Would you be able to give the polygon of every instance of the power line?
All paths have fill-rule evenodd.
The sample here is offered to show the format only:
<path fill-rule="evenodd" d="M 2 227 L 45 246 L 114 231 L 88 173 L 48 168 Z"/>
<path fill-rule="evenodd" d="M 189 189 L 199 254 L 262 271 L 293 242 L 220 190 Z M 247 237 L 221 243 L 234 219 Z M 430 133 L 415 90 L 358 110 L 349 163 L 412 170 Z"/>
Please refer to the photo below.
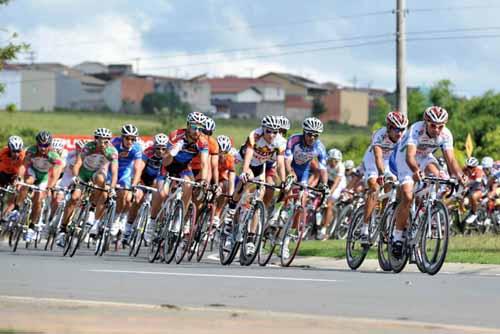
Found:
<path fill-rule="evenodd" d="M 466 10 L 487 9 L 493 9 L 500 8 L 500 6 L 477 5 L 476 5 L 471 5 L 467 6 L 453 6 L 445 7 L 423 8 L 407 8 L 410 13 L 414 12 L 416 13 L 423 12 L 427 12 L 448 11 L 455 11 Z"/>

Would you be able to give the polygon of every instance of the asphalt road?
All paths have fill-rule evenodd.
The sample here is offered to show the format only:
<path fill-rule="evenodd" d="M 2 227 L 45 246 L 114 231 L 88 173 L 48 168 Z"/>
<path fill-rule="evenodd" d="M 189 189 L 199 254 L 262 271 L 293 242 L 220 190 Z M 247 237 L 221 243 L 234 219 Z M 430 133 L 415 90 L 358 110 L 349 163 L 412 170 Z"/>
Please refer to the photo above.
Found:
<path fill-rule="evenodd" d="M 60 251 L 48 252 L 32 249 L 20 249 L 13 254 L 5 243 L 0 243 L 0 296 L 13 296 L 159 305 L 171 308 L 185 307 L 254 310 L 293 313 L 308 316 L 329 316 L 406 321 L 494 328 L 500 328 L 500 276 L 490 276 L 470 274 L 439 274 L 433 277 L 418 273 L 403 273 L 399 274 L 306 268 L 282 268 L 275 266 L 263 268 L 258 266 L 242 267 L 236 263 L 226 268 L 214 261 L 205 260 L 201 263 L 167 264 L 149 264 L 144 256 L 130 259 L 124 251 L 107 253 L 102 257 L 96 257 L 87 251 L 72 258 L 62 257 Z"/>

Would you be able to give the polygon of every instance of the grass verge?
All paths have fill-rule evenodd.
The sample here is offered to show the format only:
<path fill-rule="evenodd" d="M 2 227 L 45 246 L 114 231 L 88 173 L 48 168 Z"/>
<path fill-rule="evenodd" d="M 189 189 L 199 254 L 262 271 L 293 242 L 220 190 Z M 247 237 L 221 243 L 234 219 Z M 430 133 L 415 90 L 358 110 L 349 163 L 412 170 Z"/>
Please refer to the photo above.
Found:
<path fill-rule="evenodd" d="M 490 235 L 480 235 L 478 236 L 459 236 L 451 238 L 446 259 L 446 262 L 484 264 L 500 264 L 500 236 Z M 340 259 L 345 259 L 345 240 L 329 240 L 327 241 L 308 241 L 303 243 L 299 251 L 299 255 L 304 256 L 311 256 L 330 257 Z M 375 246 L 370 249 L 367 258 L 371 259 L 376 259 L 377 255 Z"/>

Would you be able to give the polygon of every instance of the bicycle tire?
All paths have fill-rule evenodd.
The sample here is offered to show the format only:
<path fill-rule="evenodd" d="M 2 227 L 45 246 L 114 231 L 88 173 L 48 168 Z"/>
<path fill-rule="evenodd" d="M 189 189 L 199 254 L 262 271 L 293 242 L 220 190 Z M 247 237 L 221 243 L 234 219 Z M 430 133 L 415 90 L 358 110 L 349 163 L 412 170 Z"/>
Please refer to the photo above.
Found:
<path fill-rule="evenodd" d="M 427 274 L 434 275 L 438 273 L 444 263 L 447 254 L 449 238 L 449 217 L 447 207 L 440 201 L 435 201 L 431 210 L 431 219 L 437 213 L 441 212 L 443 220 L 441 223 L 439 220 L 435 223 L 442 228 L 441 235 L 442 239 L 437 238 L 438 241 L 430 260 L 427 250 L 427 238 L 428 234 L 427 232 L 428 224 L 431 223 L 431 239 L 433 234 L 432 227 L 432 220 L 428 219 L 425 220 L 424 224 L 421 224 L 422 234 L 420 235 L 420 239 L 417 245 L 422 256 L 424 266 Z M 441 254 L 438 254 L 439 250 L 443 250 Z"/>
<path fill-rule="evenodd" d="M 165 228 L 167 227 L 166 217 L 167 219 L 165 211 L 162 210 L 156 221 L 156 225 L 153 229 L 153 235 L 150 242 L 148 253 L 148 262 L 153 263 L 159 258 L 160 252 L 164 238 L 164 234 L 166 234 Z"/>
<path fill-rule="evenodd" d="M 338 216 L 338 221 L 335 229 L 333 233 L 333 238 L 344 240 L 346 239 L 349 228 L 350 221 L 352 220 L 351 216 L 354 209 L 354 205 L 353 204 L 349 204 L 343 207 Z"/>
<path fill-rule="evenodd" d="M 13 240 L 13 250 L 11 251 L 16 252 L 17 250 L 17 248 L 21 237 L 23 233 L 23 226 L 18 224 L 16 224 L 15 228 L 14 228 L 12 240 Z"/>
<path fill-rule="evenodd" d="M 140 208 L 133 225 L 133 229 L 132 234 L 130 239 L 131 241 L 129 247 L 129 256 L 136 257 L 138 254 L 144 240 L 144 234 L 147 223 L 149 212 L 147 209 L 147 205 L 145 205 Z"/>
<path fill-rule="evenodd" d="M 177 248 L 175 252 L 175 263 L 180 264 L 186 255 L 190 248 L 194 238 L 193 238 L 197 228 L 196 223 L 196 206 L 191 202 L 188 206 L 187 211 L 185 215 L 182 223 L 181 236 L 180 242 L 178 243 Z M 186 227 L 186 224 L 189 224 L 189 232 L 187 235 L 183 232 Z M 191 255 L 190 260 L 194 254 L 192 251 Z M 179 246 L 183 245 L 183 247 Z"/>
<path fill-rule="evenodd" d="M 258 259 L 258 264 L 261 266 L 266 266 L 269 262 L 276 249 L 281 228 L 277 226 L 272 226 L 268 225 L 264 227 L 264 231 L 263 233 L 261 246 L 259 250 Z"/>
<path fill-rule="evenodd" d="M 174 259 L 177 249 L 179 243 L 181 239 L 180 236 L 182 232 L 184 219 L 184 214 L 183 204 L 181 200 L 177 200 L 173 207 L 172 214 L 169 218 L 169 220 L 167 223 L 167 227 L 165 239 L 163 242 L 163 255 L 165 263 L 168 264 Z M 172 228 L 171 224 L 176 224 L 177 219 L 181 220 L 179 221 L 179 227 L 177 232 L 177 226 Z"/>
<path fill-rule="evenodd" d="M 65 256 L 69 253 L 71 249 L 73 244 L 73 240 L 75 236 L 76 230 L 76 228 L 70 227 L 70 232 L 66 233 L 65 240 L 66 238 L 65 243 L 63 251 L 63 256 Z"/>
<path fill-rule="evenodd" d="M 280 250 L 280 261 L 282 266 L 286 267 L 290 266 L 297 254 L 301 243 L 303 239 L 306 226 L 307 222 L 307 215 L 304 207 L 298 205 L 295 209 L 293 214 L 289 218 L 284 230 L 283 235 L 281 242 L 282 246 Z M 287 246 L 289 251 L 289 255 L 285 260 L 284 255 L 284 250 Z M 294 247 L 290 253 L 290 248 L 289 246 L 291 242 Z M 296 225 L 294 228 L 294 222 Z"/>
<path fill-rule="evenodd" d="M 222 265 L 230 265 L 233 261 L 240 247 L 240 243 L 237 239 L 238 230 L 237 221 L 241 213 L 241 207 L 237 207 L 237 208 L 234 214 L 232 222 L 230 224 L 230 232 L 231 233 L 227 234 L 223 232 L 226 231 L 226 225 L 229 225 L 225 221 L 221 226 L 221 234 L 220 232 L 221 237 L 219 241 L 219 255 L 220 261 Z M 231 249 L 228 251 L 224 249 L 224 246 L 228 237 L 232 238 L 233 242 L 232 241 Z"/>
<path fill-rule="evenodd" d="M 385 209 L 382 216 L 381 221 L 380 219 L 379 238 L 377 244 L 377 258 L 380 268 L 384 271 L 391 271 L 392 269 L 389 258 L 390 229 L 390 223 L 392 219 L 397 204 L 398 203 L 394 202 L 387 205 Z"/>
<path fill-rule="evenodd" d="M 215 212 L 215 205 L 210 205 L 201 215 L 202 222 L 201 222 L 199 238 L 198 245 L 196 252 L 196 261 L 199 262 L 201 261 L 208 246 L 210 240 L 213 227 L 213 219 Z"/>
<path fill-rule="evenodd" d="M 245 266 L 250 266 L 254 261 L 258 254 L 262 239 L 263 224 L 264 224 L 266 217 L 266 210 L 263 202 L 259 200 L 254 204 L 253 214 L 248 216 L 248 220 L 245 225 L 243 236 L 243 243 L 240 247 L 240 265 Z M 253 254 L 248 254 L 245 246 L 248 238 L 249 228 L 252 221 L 257 214 L 257 220 L 256 232 L 254 235 L 254 244 L 255 248 Z"/>
<path fill-rule="evenodd" d="M 362 205 L 353 213 L 353 217 L 351 222 L 349 228 L 348 234 L 346 240 L 346 260 L 348 265 L 352 270 L 356 270 L 360 267 L 364 260 L 367 254 L 370 247 L 367 245 L 360 245 L 361 249 L 359 254 L 354 254 L 354 249 L 357 243 L 356 241 L 361 237 L 361 229 L 364 223 L 364 205 Z"/>

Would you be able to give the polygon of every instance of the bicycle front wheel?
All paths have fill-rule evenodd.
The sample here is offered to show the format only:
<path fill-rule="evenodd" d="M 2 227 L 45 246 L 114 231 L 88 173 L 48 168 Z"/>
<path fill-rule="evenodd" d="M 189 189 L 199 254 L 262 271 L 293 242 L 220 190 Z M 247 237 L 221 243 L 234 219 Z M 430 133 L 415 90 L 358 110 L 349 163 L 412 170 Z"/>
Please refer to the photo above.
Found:
<path fill-rule="evenodd" d="M 205 252 L 209 242 L 212 236 L 213 230 L 213 219 L 215 207 L 211 206 L 204 210 L 200 216 L 200 221 L 198 224 L 198 229 L 199 235 L 195 235 L 195 237 L 198 241 L 198 246 L 196 250 L 196 258 L 197 262 L 200 262 Z"/>
<path fill-rule="evenodd" d="M 438 273 L 444 263 L 446 256 L 448 247 L 449 235 L 449 218 L 446 206 L 441 201 L 436 201 L 433 205 L 430 217 L 426 217 L 425 221 L 421 223 L 419 232 L 418 249 L 426 272 L 430 275 L 434 275 Z"/>
<path fill-rule="evenodd" d="M 346 258 L 348 266 L 353 270 L 356 270 L 363 262 L 367 254 L 369 249 L 369 245 L 361 245 L 360 240 L 362 233 L 362 229 L 364 222 L 364 206 L 360 206 L 353 215 L 353 218 L 349 228 L 346 240 Z"/>
<path fill-rule="evenodd" d="M 263 227 L 266 217 L 266 212 L 265 207 L 262 201 L 257 201 L 254 206 L 252 214 L 247 216 L 247 220 L 243 222 L 245 227 L 244 226 L 243 240 L 240 251 L 240 265 L 248 266 L 253 263 L 259 251 L 262 239 L 262 233 Z M 253 244 L 253 249 L 251 249 L 250 244 Z"/>
<path fill-rule="evenodd" d="M 163 254 L 165 263 L 169 264 L 174 258 L 176 254 L 177 248 L 180 242 L 183 228 L 183 222 L 184 214 L 183 204 L 179 199 L 175 204 L 171 215 L 169 215 L 169 221 L 167 221 L 167 229 L 165 239 L 163 243 Z"/>
<path fill-rule="evenodd" d="M 305 229 L 307 222 L 307 215 L 304 207 L 298 205 L 286 224 L 281 242 L 280 257 L 281 265 L 285 267 L 290 266 L 298 252 L 302 240 L 303 240 Z"/>
<path fill-rule="evenodd" d="M 175 253 L 175 261 L 178 265 L 183 259 L 188 251 L 191 247 L 194 242 L 194 236 L 196 229 L 196 208 L 194 204 L 190 203 L 187 208 L 187 212 L 184 217 L 180 237 L 180 241 L 177 246 Z M 189 262 L 194 254 L 194 249 L 188 257 Z"/>
<path fill-rule="evenodd" d="M 389 257 L 390 253 L 389 248 L 391 232 L 390 228 L 394 213 L 397 203 L 395 202 L 388 205 L 384 211 L 383 215 L 380 222 L 378 243 L 377 244 L 378 261 L 380 268 L 384 271 L 391 271 L 392 269 Z"/>

